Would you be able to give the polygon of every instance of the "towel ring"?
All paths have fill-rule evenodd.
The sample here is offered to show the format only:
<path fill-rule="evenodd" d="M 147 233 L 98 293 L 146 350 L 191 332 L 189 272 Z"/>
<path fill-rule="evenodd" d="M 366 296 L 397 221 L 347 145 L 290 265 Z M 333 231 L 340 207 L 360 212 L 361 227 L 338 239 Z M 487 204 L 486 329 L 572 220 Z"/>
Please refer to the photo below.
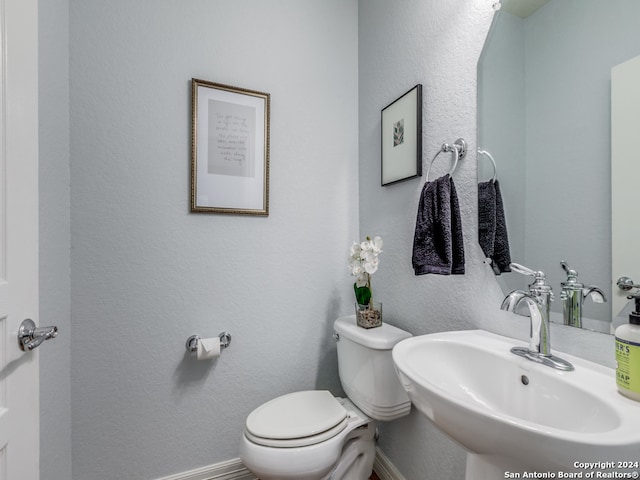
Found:
<path fill-rule="evenodd" d="M 486 155 L 490 160 L 493 166 L 493 170 L 494 172 L 493 177 L 491 181 L 495 183 L 495 182 L 497 178 L 497 168 L 495 160 L 489 152 L 485 150 L 478 149 L 478 153 L 482 155 Z"/>
<path fill-rule="evenodd" d="M 467 150 L 467 146 L 465 141 L 461 137 L 455 141 L 453 145 L 450 145 L 446 143 L 443 144 L 440 149 L 433 158 L 427 170 L 426 177 L 426 182 L 428 182 L 429 174 L 432 166 L 434 162 L 440 153 L 447 152 L 454 152 L 454 163 L 448 175 L 452 175 L 456 168 L 459 160 L 464 158 L 466 154 Z"/>

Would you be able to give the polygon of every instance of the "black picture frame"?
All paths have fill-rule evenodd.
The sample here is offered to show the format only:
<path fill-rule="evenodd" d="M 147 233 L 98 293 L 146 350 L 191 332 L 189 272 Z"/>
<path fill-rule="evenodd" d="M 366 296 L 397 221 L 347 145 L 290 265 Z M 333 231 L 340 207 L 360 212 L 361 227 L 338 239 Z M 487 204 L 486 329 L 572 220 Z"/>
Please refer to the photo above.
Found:
<path fill-rule="evenodd" d="M 386 186 L 414 178 L 422 176 L 422 84 L 417 84 L 404 94 L 381 110 L 381 185 Z"/>

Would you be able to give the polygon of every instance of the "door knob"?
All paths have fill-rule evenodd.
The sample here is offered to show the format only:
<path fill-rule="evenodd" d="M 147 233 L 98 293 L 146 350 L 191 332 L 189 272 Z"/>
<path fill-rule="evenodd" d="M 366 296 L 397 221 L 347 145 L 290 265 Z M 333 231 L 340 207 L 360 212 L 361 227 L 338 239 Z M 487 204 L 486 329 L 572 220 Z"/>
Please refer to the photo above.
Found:
<path fill-rule="evenodd" d="M 42 342 L 56 337 L 58 333 L 57 326 L 50 326 L 37 328 L 33 320 L 29 319 L 25 319 L 21 324 L 18 331 L 18 339 L 21 350 L 26 351 L 30 351 L 38 347 Z"/>

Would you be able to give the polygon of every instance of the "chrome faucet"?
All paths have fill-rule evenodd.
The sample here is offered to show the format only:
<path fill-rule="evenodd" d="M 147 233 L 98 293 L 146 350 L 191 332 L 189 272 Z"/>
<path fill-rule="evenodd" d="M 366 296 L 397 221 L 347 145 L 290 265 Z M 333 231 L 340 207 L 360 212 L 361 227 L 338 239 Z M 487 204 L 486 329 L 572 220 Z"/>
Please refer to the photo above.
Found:
<path fill-rule="evenodd" d="M 581 328 L 582 326 L 582 307 L 586 298 L 590 296 L 595 303 L 601 303 L 606 302 L 606 297 L 603 291 L 599 287 L 593 286 L 585 286 L 577 281 L 578 274 L 575 270 L 571 269 L 565 261 L 561 261 L 560 264 L 567 274 L 567 280 L 561 283 L 562 292 L 560 297 L 563 302 L 563 314 L 564 324 Z"/>
<path fill-rule="evenodd" d="M 528 308 L 528 313 L 531 321 L 529 347 L 512 347 L 511 352 L 532 361 L 546 365 L 559 370 L 569 371 L 575 369 L 570 363 L 551 354 L 550 339 L 550 325 L 549 321 L 550 305 L 554 298 L 551 287 L 546 284 L 545 274 L 541 271 L 536 271 L 512 262 L 509 267 L 515 272 L 534 277 L 533 283 L 529 285 L 529 292 L 516 290 L 509 293 L 502 302 L 501 309 L 519 314 L 518 309 L 523 302 Z"/>

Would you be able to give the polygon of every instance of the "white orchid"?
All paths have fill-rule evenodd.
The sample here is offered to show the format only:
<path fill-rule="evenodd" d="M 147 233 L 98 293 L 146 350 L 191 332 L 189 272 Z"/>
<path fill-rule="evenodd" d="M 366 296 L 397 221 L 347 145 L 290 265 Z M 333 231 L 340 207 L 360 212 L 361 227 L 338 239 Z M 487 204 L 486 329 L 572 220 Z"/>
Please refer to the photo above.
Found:
<path fill-rule="evenodd" d="M 371 276 L 378 270 L 379 264 L 379 260 L 378 256 L 382 253 L 383 242 L 381 237 L 377 236 L 372 239 L 368 237 L 362 242 L 354 242 L 351 247 L 350 252 L 350 256 L 349 267 L 351 271 L 351 275 L 356 277 L 354 288 L 358 303 L 363 304 L 368 304 L 371 300 L 372 295 L 371 288 Z"/>

